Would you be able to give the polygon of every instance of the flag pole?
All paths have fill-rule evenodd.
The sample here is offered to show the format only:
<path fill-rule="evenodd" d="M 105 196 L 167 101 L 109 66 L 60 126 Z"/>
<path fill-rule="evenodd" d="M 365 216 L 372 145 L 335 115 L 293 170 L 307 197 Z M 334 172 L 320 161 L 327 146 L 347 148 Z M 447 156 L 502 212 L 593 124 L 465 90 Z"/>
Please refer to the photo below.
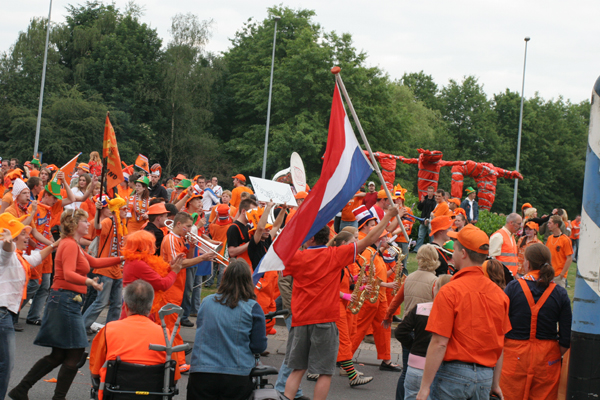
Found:
<path fill-rule="evenodd" d="M 387 197 L 391 204 L 394 204 L 391 194 L 384 180 L 380 169 L 358 118 L 340 75 L 341 67 L 336 66 L 331 69 L 331 72 L 335 75 L 336 83 L 338 84 L 351 113 L 358 130 L 369 155 L 374 168 L 381 182 Z M 407 234 L 401 219 L 400 216 L 396 216 L 398 222 L 405 239 L 410 245 L 410 239 Z"/>

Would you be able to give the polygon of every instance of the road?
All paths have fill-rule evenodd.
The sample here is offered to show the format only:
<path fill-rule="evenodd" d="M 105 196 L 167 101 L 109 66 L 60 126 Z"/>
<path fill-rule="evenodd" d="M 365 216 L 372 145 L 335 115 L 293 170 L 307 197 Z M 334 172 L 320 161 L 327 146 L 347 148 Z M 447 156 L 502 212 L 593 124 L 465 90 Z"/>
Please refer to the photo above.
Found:
<path fill-rule="evenodd" d="M 353 400 L 368 398 L 385 399 L 393 399 L 395 395 L 396 384 L 400 373 L 379 371 L 378 367 L 370 365 L 358 366 L 356 367 L 368 376 L 375 376 L 374 380 L 367 385 L 356 388 L 349 388 L 347 377 L 342 377 L 337 374 L 333 377 L 331 390 L 328 398 L 338 400 L 346 399 Z M 17 349 L 15 366 L 12 373 L 9 389 L 15 386 L 37 360 L 50 353 L 50 349 L 32 345 L 39 328 L 38 326 L 26 325 L 24 319 L 20 320 L 25 327 L 24 332 L 16 332 L 16 343 Z M 90 385 L 90 375 L 87 362 L 80 370 L 67 396 L 69 400 L 78 400 L 89 399 Z M 29 400 L 46 400 L 52 397 L 55 384 L 41 380 L 29 391 Z M 284 355 L 274 352 L 266 357 L 262 357 L 262 362 L 267 365 L 271 365 L 279 368 L 283 359 Z M 179 384 L 180 395 L 174 397 L 178 399 L 185 399 L 188 376 L 184 374 Z M 303 380 L 302 385 L 304 394 L 312 398 L 315 383 Z M 183 328 L 183 339 L 193 338 L 194 328 Z M 57 378 L 58 368 L 43 379 Z M 23 309 L 20 315 L 27 315 L 27 309 Z M 103 322 L 104 313 L 98 320 Z M 281 329 L 285 331 L 285 327 L 277 327 Z M 188 355 L 189 362 L 192 355 Z M 276 376 L 271 381 L 275 382 Z"/>

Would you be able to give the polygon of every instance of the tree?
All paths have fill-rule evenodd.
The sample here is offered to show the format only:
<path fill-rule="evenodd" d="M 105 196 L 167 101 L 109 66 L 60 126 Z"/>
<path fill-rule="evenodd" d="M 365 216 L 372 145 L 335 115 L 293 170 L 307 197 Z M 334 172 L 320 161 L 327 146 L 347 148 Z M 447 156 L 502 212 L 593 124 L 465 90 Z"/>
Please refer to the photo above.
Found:
<path fill-rule="evenodd" d="M 441 110 L 441 100 L 439 96 L 439 90 L 438 86 L 434 81 L 431 75 L 427 75 L 422 71 L 415 73 L 405 73 L 401 78 L 400 83 L 410 88 L 414 94 L 416 99 L 422 102 L 427 107 L 433 110 Z"/>

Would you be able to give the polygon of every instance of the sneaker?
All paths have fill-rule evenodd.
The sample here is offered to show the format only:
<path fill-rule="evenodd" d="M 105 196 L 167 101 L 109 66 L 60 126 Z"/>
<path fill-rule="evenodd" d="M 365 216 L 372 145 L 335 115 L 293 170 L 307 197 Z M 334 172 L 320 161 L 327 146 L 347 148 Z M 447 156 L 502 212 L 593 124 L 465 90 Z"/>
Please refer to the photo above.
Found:
<path fill-rule="evenodd" d="M 185 374 L 189 372 L 190 368 L 190 365 L 186 363 L 179 366 L 179 369 L 181 374 Z"/>
<path fill-rule="evenodd" d="M 339 375 L 342 376 L 348 376 L 348 374 L 341 366 L 340 369 Z M 356 371 L 357 376 L 362 376 L 365 374 L 359 371 L 355 368 L 355 373 Z"/>
<path fill-rule="evenodd" d="M 402 319 L 397 316 L 393 316 L 392 321 L 394 322 L 401 323 L 402 321 Z"/>
<path fill-rule="evenodd" d="M 307 374 L 306 377 L 307 380 L 312 381 L 317 381 L 320 375 L 318 374 Z"/>
<path fill-rule="evenodd" d="M 194 323 L 187 319 L 184 319 L 180 321 L 180 325 L 186 327 L 194 327 Z"/>
<path fill-rule="evenodd" d="M 363 342 L 370 344 L 374 344 L 375 343 L 373 335 L 366 335 L 364 339 L 363 338 Z"/>
<path fill-rule="evenodd" d="M 354 379 L 350 381 L 349 380 L 349 385 L 352 387 L 363 385 L 364 385 L 372 381 L 373 379 L 373 377 L 369 377 L 359 376 Z"/>
<path fill-rule="evenodd" d="M 385 371 L 401 372 L 402 370 L 402 368 L 398 365 L 393 364 L 390 362 L 391 363 L 386 363 L 382 361 L 382 362 L 379 367 L 380 370 Z"/>
<path fill-rule="evenodd" d="M 41 325 L 42 320 L 26 320 L 26 324 L 33 325 L 39 325 L 37 326 Z"/>
<path fill-rule="evenodd" d="M 13 324 L 14 330 L 14 331 L 19 332 L 20 332 L 24 331 L 24 327 L 19 323 L 15 323 Z"/>

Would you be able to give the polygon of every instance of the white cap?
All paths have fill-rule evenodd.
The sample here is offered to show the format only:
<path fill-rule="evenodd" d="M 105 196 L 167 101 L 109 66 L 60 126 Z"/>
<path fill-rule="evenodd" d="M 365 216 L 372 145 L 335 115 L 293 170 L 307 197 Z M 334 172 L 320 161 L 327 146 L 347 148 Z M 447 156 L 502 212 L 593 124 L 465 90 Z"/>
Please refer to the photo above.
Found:
<path fill-rule="evenodd" d="M 28 187 L 24 181 L 19 178 L 16 178 L 13 183 L 13 187 L 12 191 L 13 201 L 15 201 L 18 196 L 24 189 L 28 189 Z"/>

